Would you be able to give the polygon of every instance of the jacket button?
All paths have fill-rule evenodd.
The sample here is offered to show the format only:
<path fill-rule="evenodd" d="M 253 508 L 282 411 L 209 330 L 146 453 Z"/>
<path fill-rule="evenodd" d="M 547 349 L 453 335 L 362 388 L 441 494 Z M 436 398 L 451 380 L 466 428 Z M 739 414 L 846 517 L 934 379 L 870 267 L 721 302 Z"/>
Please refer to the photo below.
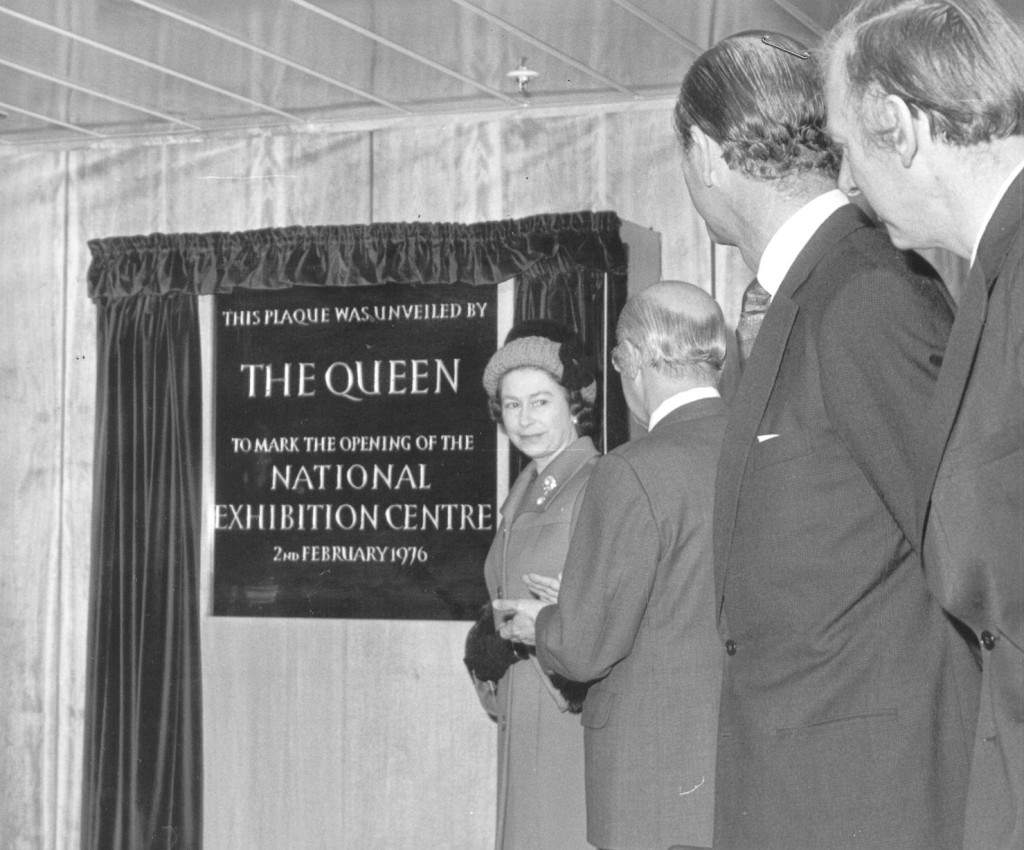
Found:
<path fill-rule="evenodd" d="M 736 655 L 737 647 L 735 641 L 731 639 L 727 639 L 725 643 L 725 648 L 727 655 L 732 656 Z"/>
<path fill-rule="evenodd" d="M 991 650 L 995 647 L 996 639 L 995 637 L 989 630 L 984 630 L 980 636 L 981 643 L 986 650 Z"/>

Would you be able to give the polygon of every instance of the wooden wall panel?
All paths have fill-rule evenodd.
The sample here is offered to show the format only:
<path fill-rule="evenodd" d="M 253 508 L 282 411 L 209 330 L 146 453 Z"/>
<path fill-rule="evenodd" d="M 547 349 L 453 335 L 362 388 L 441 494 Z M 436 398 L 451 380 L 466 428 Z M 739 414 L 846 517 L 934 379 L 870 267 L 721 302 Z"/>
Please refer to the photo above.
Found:
<path fill-rule="evenodd" d="M 207 845 L 218 848 L 362 848 L 486 848 L 493 835 L 493 724 L 482 712 L 460 662 L 464 624 L 359 621 L 247 620 L 207 617 L 203 630 L 206 677 Z"/>
<path fill-rule="evenodd" d="M 607 195 L 604 189 L 607 174 L 605 128 L 601 115 L 583 115 L 558 118 L 535 119 L 527 115 L 507 120 L 502 129 L 502 181 L 506 215 L 513 218 L 551 212 L 606 208 Z"/>
<path fill-rule="evenodd" d="M 68 573 L 83 568 L 88 556 L 71 548 L 78 542 L 67 533 L 68 524 L 88 514 L 89 499 L 75 503 L 67 500 L 81 495 L 69 492 L 68 431 L 76 428 L 74 399 L 68 390 L 76 365 L 69 343 L 66 266 L 66 202 L 65 155 L 48 154 L 7 157 L 0 175 L 3 203 L 0 273 L 0 526 L 3 530 L 3 557 L 0 561 L 0 759 L 0 843 L 15 850 L 53 847 L 76 838 L 78 800 L 64 778 L 74 774 L 81 702 L 73 672 L 84 664 L 84 652 L 77 649 L 80 621 L 67 615 L 66 604 L 82 603 L 69 597 L 75 580 Z"/>
<path fill-rule="evenodd" d="M 466 123 L 437 120 L 409 128 L 378 131 L 372 134 L 372 218 L 368 223 L 426 221 L 467 223 L 496 220 L 505 216 L 502 181 L 503 165 L 500 124 L 496 122 Z"/>
<path fill-rule="evenodd" d="M 0 663 L 11 686 L 0 698 L 1 770 L 8 802 L 0 802 L 0 831 L 16 850 L 68 850 L 77 845 L 95 382 L 95 313 L 84 292 L 90 238 L 162 232 L 230 231 L 293 225 L 368 223 L 372 221 L 473 221 L 604 208 L 660 234 L 663 275 L 704 283 L 710 273 L 708 238 L 686 198 L 667 105 L 623 112 L 411 123 L 369 133 L 297 134 L 126 146 L 101 144 L 66 155 L 39 153 L 7 158 L 0 182 L 6 204 L 0 220 L 3 245 L 20 245 L 17 262 L 0 265 L 0 291 L 7 304 L 0 383 L 6 440 L 0 456 L 0 525 L 14 529 L 11 553 L 0 568 Z M 467 623 L 221 619 L 203 615 L 206 776 L 206 846 L 215 850 L 308 850 L 375 847 L 474 850 L 488 846 L 493 836 L 495 729 L 479 707 L 460 660 Z"/>

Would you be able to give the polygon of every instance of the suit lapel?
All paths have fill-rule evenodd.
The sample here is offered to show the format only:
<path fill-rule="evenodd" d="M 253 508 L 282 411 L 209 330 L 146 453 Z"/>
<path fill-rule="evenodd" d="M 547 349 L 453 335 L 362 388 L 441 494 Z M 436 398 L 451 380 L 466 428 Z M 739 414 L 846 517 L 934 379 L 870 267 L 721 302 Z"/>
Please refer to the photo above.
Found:
<path fill-rule="evenodd" d="M 987 310 L 988 292 L 980 266 L 976 265 L 972 270 L 944 355 L 943 363 L 931 401 L 932 424 L 924 440 L 918 487 L 918 540 L 922 540 L 930 493 L 966 388 L 967 380 L 976 355 Z"/>
<path fill-rule="evenodd" d="M 751 358 L 746 365 L 728 417 L 716 482 L 714 536 L 716 592 L 719 617 L 724 596 L 725 581 L 740 488 L 748 457 L 774 385 L 789 336 L 798 312 L 797 304 L 790 298 L 777 294 L 771 304 L 758 333 Z"/>
<path fill-rule="evenodd" d="M 1024 251 L 1024 244 L 1020 232 L 1024 194 L 1024 172 L 1016 178 L 996 209 L 983 237 L 949 339 L 930 408 L 932 424 L 925 439 L 921 457 L 917 493 L 919 541 L 923 538 L 931 492 L 957 416 L 959 412 L 978 350 L 987 313 L 989 296 L 1001 267 L 1006 263 Z"/>
<path fill-rule="evenodd" d="M 774 386 L 803 295 L 800 291 L 826 253 L 841 239 L 860 227 L 871 226 L 864 214 L 853 205 L 846 205 L 835 212 L 824 222 L 797 257 L 772 300 L 761 326 L 732 403 L 732 410 L 727 423 L 716 483 L 714 535 L 714 551 L 717 605 L 717 613 L 720 620 L 739 495 L 749 456 Z"/>

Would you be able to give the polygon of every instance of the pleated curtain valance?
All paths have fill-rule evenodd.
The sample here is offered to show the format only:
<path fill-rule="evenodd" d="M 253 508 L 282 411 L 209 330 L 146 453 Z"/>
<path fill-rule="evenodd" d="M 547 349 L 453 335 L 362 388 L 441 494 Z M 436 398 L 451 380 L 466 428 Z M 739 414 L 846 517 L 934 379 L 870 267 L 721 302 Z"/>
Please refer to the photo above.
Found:
<path fill-rule="evenodd" d="M 517 275 L 527 286 L 535 279 L 578 274 L 581 269 L 593 273 L 626 272 L 626 249 L 619 236 L 620 219 L 612 212 L 577 212 L 471 224 L 435 223 L 387 223 L 367 225 L 292 227 L 228 233 L 184 234 L 117 237 L 89 241 L 92 258 L 88 276 L 89 294 L 96 303 L 138 294 L 167 294 L 176 292 L 203 295 L 231 292 L 235 288 L 286 288 L 290 286 L 340 286 L 394 284 L 495 284 Z"/>

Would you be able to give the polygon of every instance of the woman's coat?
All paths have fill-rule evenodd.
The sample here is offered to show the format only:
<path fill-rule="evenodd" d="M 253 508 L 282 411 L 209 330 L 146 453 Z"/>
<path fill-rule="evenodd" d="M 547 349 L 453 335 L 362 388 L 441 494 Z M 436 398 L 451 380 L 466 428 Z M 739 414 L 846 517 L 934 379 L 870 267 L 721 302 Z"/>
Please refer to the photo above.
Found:
<path fill-rule="evenodd" d="M 567 850 L 587 848 L 584 773 L 583 731 L 578 715 L 568 712 L 563 697 L 541 670 L 533 654 L 511 666 L 497 686 L 499 740 L 498 753 L 497 850 Z M 521 576 L 531 572 L 553 577 L 561 574 L 568 549 L 576 510 L 598 454 L 590 438 L 577 439 L 536 476 L 536 463 L 531 463 L 517 478 L 501 510 L 501 524 L 485 563 L 485 577 L 491 598 L 532 598 Z"/>

